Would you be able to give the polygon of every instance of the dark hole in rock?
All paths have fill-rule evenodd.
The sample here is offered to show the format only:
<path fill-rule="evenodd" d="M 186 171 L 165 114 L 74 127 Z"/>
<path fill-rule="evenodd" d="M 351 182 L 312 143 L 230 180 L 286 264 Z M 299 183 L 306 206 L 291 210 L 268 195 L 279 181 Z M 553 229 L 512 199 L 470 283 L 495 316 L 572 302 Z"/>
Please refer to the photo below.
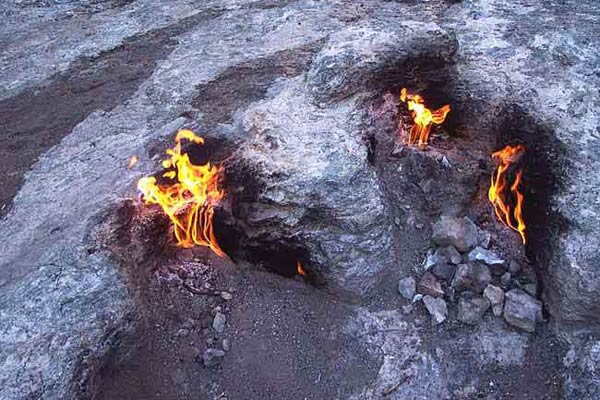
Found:
<path fill-rule="evenodd" d="M 560 233 L 567 229 L 567 222 L 564 217 L 553 209 L 551 199 L 562 189 L 564 173 L 569 167 L 565 149 L 555 137 L 555 133 L 551 127 L 545 125 L 526 112 L 521 106 L 512 104 L 506 107 L 500 111 L 496 146 L 494 150 L 501 149 L 510 144 L 523 144 L 526 149 L 524 155 L 519 161 L 519 165 L 523 170 L 523 178 L 522 191 L 524 196 L 523 207 L 523 214 L 527 229 L 526 235 L 527 239 L 525 250 L 527 257 L 532 263 L 542 283 L 543 283 L 545 267 L 551 258 Z"/>

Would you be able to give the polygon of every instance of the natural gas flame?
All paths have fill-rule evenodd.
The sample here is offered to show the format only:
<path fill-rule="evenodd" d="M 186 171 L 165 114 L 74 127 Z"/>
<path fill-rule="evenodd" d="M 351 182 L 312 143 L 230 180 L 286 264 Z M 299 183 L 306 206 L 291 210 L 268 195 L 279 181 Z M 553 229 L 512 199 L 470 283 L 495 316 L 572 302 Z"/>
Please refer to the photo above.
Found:
<path fill-rule="evenodd" d="M 130 159 L 127 168 L 130 169 L 134 167 L 137 164 L 138 160 L 137 156 L 133 155 Z"/>
<path fill-rule="evenodd" d="M 400 101 L 407 103 L 408 108 L 412 113 L 414 124 L 410 131 L 407 143 L 409 146 L 414 144 L 418 137 L 418 146 L 421 148 L 425 148 L 428 143 L 429 135 L 432 123 L 433 124 L 439 125 L 443 123 L 447 115 L 450 111 L 450 105 L 445 105 L 437 110 L 433 111 L 425 107 L 424 100 L 420 95 L 408 93 L 406 88 L 401 89 Z"/>
<path fill-rule="evenodd" d="M 492 159 L 496 161 L 498 165 L 491 178 L 491 185 L 488 194 L 489 199 L 493 206 L 496 216 L 503 224 L 516 231 L 520 234 L 523 244 L 526 244 L 526 226 L 523 219 L 523 195 L 519 188 L 522 181 L 522 170 L 518 169 L 513 182 L 508 188 L 507 176 L 507 172 L 510 166 L 514 164 L 521 156 L 525 149 L 523 145 L 519 144 L 515 146 L 509 145 L 502 149 L 492 154 Z M 509 205 L 509 192 L 512 198 L 513 208 Z"/>
<path fill-rule="evenodd" d="M 185 140 L 198 144 L 203 144 L 204 140 L 189 130 L 180 130 L 175 137 L 176 144 L 174 148 L 165 150 L 169 158 L 162 161 L 162 165 L 167 170 L 163 175 L 167 183 L 158 183 L 156 178 L 152 176 L 141 178 L 138 182 L 138 187 L 146 204 L 158 204 L 169 217 L 173 223 L 175 236 L 179 246 L 187 248 L 197 245 L 208 247 L 221 257 L 225 255 L 217 243 L 213 230 L 213 222 L 214 208 L 224 196 L 224 192 L 219 188 L 221 168 L 210 163 L 202 165 L 193 165 L 187 153 L 182 153 L 181 141 Z"/>
<path fill-rule="evenodd" d="M 297 271 L 298 275 L 305 277 L 306 277 L 306 273 L 300 261 L 301 260 L 297 260 Z"/>

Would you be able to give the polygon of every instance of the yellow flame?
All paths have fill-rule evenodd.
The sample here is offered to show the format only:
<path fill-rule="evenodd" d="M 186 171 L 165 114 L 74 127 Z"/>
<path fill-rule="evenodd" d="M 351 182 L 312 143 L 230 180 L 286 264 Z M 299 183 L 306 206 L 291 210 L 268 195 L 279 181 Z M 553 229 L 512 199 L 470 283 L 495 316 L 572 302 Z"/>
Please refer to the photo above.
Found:
<path fill-rule="evenodd" d="M 450 111 L 450 105 L 445 105 L 438 110 L 432 111 L 425 106 L 423 98 L 419 95 L 408 93 L 407 89 L 403 88 L 401 91 L 400 100 L 407 103 L 407 107 L 412 113 L 414 124 L 411 128 L 407 142 L 408 145 L 413 145 L 418 137 L 418 144 L 420 148 L 425 148 L 428 143 L 432 123 L 433 124 L 439 125 L 443 123 Z"/>
<path fill-rule="evenodd" d="M 221 168 L 211 164 L 197 165 L 192 164 L 187 153 L 181 153 L 181 143 L 184 139 L 197 144 L 203 144 L 204 140 L 189 130 L 180 130 L 177 134 L 175 139 L 176 143 L 175 147 L 166 151 L 169 158 L 163 161 L 162 166 L 169 169 L 162 176 L 173 181 L 166 184 L 158 184 L 156 178 L 152 176 L 141 178 L 138 182 L 138 189 L 142 192 L 145 204 L 158 204 L 173 223 L 175 236 L 179 246 L 187 248 L 197 245 L 208 247 L 218 255 L 222 257 L 224 253 L 219 246 L 213 232 L 213 225 L 214 207 L 219 204 L 224 195 L 224 191 L 219 188 L 219 180 Z"/>

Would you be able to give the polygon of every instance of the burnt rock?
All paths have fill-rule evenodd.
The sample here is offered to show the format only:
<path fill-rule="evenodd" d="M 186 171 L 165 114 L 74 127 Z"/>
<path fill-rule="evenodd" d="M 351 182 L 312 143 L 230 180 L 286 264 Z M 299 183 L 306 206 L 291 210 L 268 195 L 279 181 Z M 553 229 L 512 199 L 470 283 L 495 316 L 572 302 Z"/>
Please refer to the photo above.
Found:
<path fill-rule="evenodd" d="M 225 355 L 225 351 L 218 349 L 213 348 L 209 348 L 204 351 L 202 358 L 204 365 L 209 368 L 215 367 L 221 364 L 223 360 Z"/>
<path fill-rule="evenodd" d="M 536 322 L 542 321 L 542 303 L 529 295 L 521 289 L 513 289 L 506 293 L 505 298 L 504 315 L 504 319 L 511 325 L 529 332 L 534 332 Z"/>
<path fill-rule="evenodd" d="M 468 292 L 464 292 L 459 301 L 457 318 L 462 322 L 473 325 L 478 324 L 487 310 L 489 309 L 490 305 L 489 301 L 484 297 Z"/>
<path fill-rule="evenodd" d="M 461 252 L 467 252 L 477 245 L 478 241 L 478 231 L 477 227 L 469 218 L 465 217 L 461 218 L 448 216 L 443 215 L 433 226 L 433 231 L 432 238 L 433 242 L 440 246 L 447 246 L 451 245 Z"/>
<path fill-rule="evenodd" d="M 491 266 L 496 265 L 503 265 L 504 261 L 491 251 L 478 246 L 472 250 L 468 253 L 467 257 L 469 261 L 476 262 L 482 262 L 486 264 Z"/>
<path fill-rule="evenodd" d="M 416 281 L 414 277 L 411 276 L 400 279 L 398 286 L 398 291 L 405 299 L 412 300 L 416 292 Z"/>
<path fill-rule="evenodd" d="M 427 310 L 432 317 L 434 324 L 438 324 L 443 322 L 446 318 L 448 313 L 447 304 L 442 298 L 438 298 L 427 295 L 423 297 L 423 302 Z"/>
<path fill-rule="evenodd" d="M 496 286 L 488 285 L 484 291 L 484 295 L 489 301 L 492 307 L 493 314 L 496 316 L 500 316 L 502 315 L 504 299 L 504 293 L 502 289 Z"/>
<path fill-rule="evenodd" d="M 433 274 L 427 271 L 420 280 L 417 286 L 418 292 L 424 295 L 429 295 L 435 297 L 442 297 L 444 294 L 441 284 Z"/>
<path fill-rule="evenodd" d="M 385 82 L 386 77 L 396 77 L 399 66 L 406 65 L 424 58 L 440 64 L 450 63 L 458 48 L 458 43 L 454 37 L 435 24 L 407 21 L 389 26 L 366 25 L 344 29 L 332 35 L 324 49 L 319 53 L 307 75 L 307 80 L 310 93 L 320 102 L 338 100 L 370 87 L 397 83 L 393 81 Z"/>
<path fill-rule="evenodd" d="M 477 293 L 482 293 L 491 280 L 491 274 L 489 269 L 487 266 L 477 263 L 471 263 L 467 264 L 460 264 L 457 268 L 452 283 L 452 287 L 458 290 L 470 290 Z"/>

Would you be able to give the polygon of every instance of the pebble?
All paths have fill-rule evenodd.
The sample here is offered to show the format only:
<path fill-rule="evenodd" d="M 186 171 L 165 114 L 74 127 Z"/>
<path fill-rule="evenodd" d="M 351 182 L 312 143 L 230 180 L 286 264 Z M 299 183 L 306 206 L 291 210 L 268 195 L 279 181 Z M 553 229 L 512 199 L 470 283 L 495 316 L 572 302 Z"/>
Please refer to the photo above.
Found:
<path fill-rule="evenodd" d="M 230 343 L 229 339 L 223 339 L 222 343 L 222 347 L 224 351 L 229 351 L 230 349 Z"/>
<path fill-rule="evenodd" d="M 412 312 L 414 308 L 412 304 L 407 304 L 409 305 L 402 306 L 402 311 L 404 314 L 408 314 L 412 313 Z"/>
<path fill-rule="evenodd" d="M 511 280 L 511 274 L 507 272 L 501 276 L 501 285 L 506 288 L 510 286 Z"/>
<path fill-rule="evenodd" d="M 225 327 L 226 321 L 226 315 L 220 312 L 217 312 L 213 320 L 212 326 L 216 333 L 222 333 Z"/>
<path fill-rule="evenodd" d="M 431 272 L 437 277 L 446 281 L 450 281 L 452 278 L 454 274 L 456 267 L 455 265 L 448 264 L 444 263 L 446 264 L 438 264 L 434 266 Z"/>
<path fill-rule="evenodd" d="M 416 290 L 416 281 L 414 277 L 411 276 L 400 279 L 398 285 L 398 291 L 404 298 L 409 300 L 413 298 L 415 294 Z"/>
<path fill-rule="evenodd" d="M 496 316 L 500 316 L 502 315 L 504 299 L 504 293 L 502 289 L 496 286 L 488 285 L 484 291 L 484 297 L 486 297 L 490 303 L 492 307 L 493 314 Z"/>
<path fill-rule="evenodd" d="M 427 310 L 432 317 L 433 324 L 439 324 L 443 322 L 447 317 L 448 311 L 446 302 L 442 299 L 427 295 L 423 297 L 423 302 Z"/>
<path fill-rule="evenodd" d="M 509 264 L 509 272 L 514 276 L 518 275 L 518 274 L 521 270 L 522 269 L 520 264 L 516 261 L 515 260 L 511 260 Z"/>
<path fill-rule="evenodd" d="M 211 368 L 209 367 L 214 367 L 220 365 L 224 358 L 225 354 L 223 350 L 213 348 L 209 348 L 204 351 L 202 358 L 205 366 Z"/>
<path fill-rule="evenodd" d="M 220 294 L 221 297 L 225 300 L 231 300 L 233 298 L 232 294 L 226 291 L 222 291 Z"/>
<path fill-rule="evenodd" d="M 422 294 L 417 294 L 413 297 L 412 302 L 412 303 L 416 303 L 422 300 L 423 296 Z"/>

